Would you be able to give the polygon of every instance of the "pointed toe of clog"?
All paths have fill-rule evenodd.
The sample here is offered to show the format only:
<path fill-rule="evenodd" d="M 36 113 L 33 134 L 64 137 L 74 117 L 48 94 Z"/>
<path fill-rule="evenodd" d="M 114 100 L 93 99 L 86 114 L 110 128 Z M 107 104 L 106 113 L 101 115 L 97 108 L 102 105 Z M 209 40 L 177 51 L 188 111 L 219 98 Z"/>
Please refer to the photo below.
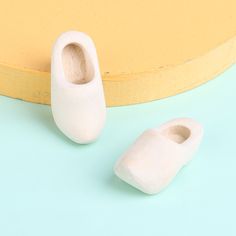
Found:
<path fill-rule="evenodd" d="M 54 111 L 53 109 L 53 114 L 54 120 L 57 126 L 62 133 L 74 142 L 81 144 L 88 144 L 94 142 L 98 139 L 101 134 L 104 127 L 106 118 L 105 117 L 106 112 L 102 113 L 99 118 L 95 119 L 93 116 L 94 119 L 86 119 L 86 117 L 89 117 L 89 114 L 85 115 L 85 119 L 81 118 L 79 113 L 76 117 L 76 119 L 71 119 L 75 114 L 71 115 L 66 112 Z M 67 114 L 65 118 L 65 116 L 61 116 L 61 114 Z M 70 119 L 67 118 L 69 117 Z"/>

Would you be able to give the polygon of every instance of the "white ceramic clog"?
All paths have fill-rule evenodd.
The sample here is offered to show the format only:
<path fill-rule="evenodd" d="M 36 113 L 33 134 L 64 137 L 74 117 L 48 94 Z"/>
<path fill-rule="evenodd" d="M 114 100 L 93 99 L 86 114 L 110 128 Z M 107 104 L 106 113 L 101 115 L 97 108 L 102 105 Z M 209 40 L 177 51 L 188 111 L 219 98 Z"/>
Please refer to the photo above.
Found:
<path fill-rule="evenodd" d="M 116 175 L 124 181 L 144 192 L 150 194 L 155 194 L 159 192 L 168 185 L 182 167 L 188 163 L 197 149 L 201 141 L 203 134 L 203 129 L 201 125 L 192 119 L 186 118 L 179 118 L 166 123 L 158 128 L 145 131 L 136 141 L 133 145 L 117 162 L 114 169 Z"/>
<path fill-rule="evenodd" d="M 75 31 L 70 31 L 62 34 L 55 43 L 52 54 L 51 71 L 51 104 L 54 120 L 61 131 L 72 140 L 81 144 L 89 143 L 97 139 L 104 125 L 106 116 L 106 109 L 103 88 L 95 46 L 90 37 L 83 33 Z"/>

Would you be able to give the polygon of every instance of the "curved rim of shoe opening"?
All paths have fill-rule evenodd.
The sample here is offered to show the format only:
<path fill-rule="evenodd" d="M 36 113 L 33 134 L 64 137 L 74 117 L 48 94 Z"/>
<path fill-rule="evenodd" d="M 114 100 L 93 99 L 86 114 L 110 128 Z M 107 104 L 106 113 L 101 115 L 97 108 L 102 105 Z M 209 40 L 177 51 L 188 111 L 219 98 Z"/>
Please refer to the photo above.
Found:
<path fill-rule="evenodd" d="M 178 118 L 176 119 L 175 119 L 165 123 L 158 128 L 154 129 L 157 131 L 163 136 L 169 140 L 177 144 L 182 145 L 186 147 L 192 147 L 196 145 L 200 142 L 203 135 L 203 129 L 202 125 L 198 122 L 191 118 Z"/>
<path fill-rule="evenodd" d="M 58 83 L 71 88 L 76 87 L 76 88 L 89 86 L 95 83 L 100 78 L 99 65 L 95 46 L 91 38 L 86 34 L 82 32 L 73 31 L 69 31 L 61 34 L 57 39 L 54 45 L 52 52 L 52 64 L 51 66 L 52 80 L 56 80 Z M 71 76 L 72 78 L 68 78 Z"/>

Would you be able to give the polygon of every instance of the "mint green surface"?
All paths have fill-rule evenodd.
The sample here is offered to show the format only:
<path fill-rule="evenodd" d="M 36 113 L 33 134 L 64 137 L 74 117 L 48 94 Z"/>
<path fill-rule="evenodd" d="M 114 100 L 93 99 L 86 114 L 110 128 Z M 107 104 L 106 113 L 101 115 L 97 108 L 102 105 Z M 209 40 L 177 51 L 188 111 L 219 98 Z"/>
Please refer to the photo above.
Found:
<path fill-rule="evenodd" d="M 113 108 L 109 108 L 106 126 L 102 135 L 96 143 L 81 146 L 72 142 L 62 135 L 53 122 L 50 106 L 38 105 L 4 97 L 0 97 L 0 236 L 7 236 L 96 236 L 170 236 L 209 236 L 236 235 L 236 65 L 216 79 L 198 88 L 180 95 L 162 100 L 140 105 Z M 170 186 L 159 195 L 151 196 L 146 195 L 131 187 L 114 176 L 112 168 L 116 160 L 145 129 L 157 126 L 166 121 L 177 117 L 192 117 L 202 123 L 205 128 L 205 134 L 203 142 L 198 152 L 192 162 L 180 172 Z"/>

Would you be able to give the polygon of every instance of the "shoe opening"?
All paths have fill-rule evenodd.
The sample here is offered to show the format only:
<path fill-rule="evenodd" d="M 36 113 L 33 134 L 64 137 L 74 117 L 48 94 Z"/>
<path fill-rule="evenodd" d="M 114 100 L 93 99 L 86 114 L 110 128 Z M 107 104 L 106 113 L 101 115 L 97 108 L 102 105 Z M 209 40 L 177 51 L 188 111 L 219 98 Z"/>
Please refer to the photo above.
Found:
<path fill-rule="evenodd" d="M 73 43 L 72 44 L 68 44 L 63 50 L 62 55 L 62 60 L 65 76 L 67 80 L 68 81 L 74 84 L 85 84 L 89 82 L 93 79 L 94 75 L 94 69 L 91 61 L 88 55 L 87 54 L 80 45 Z"/>
<path fill-rule="evenodd" d="M 169 127 L 164 130 L 163 131 L 163 135 L 175 142 L 179 144 L 183 143 L 184 142 L 189 138 L 191 133 L 190 129 L 184 126 L 178 125 L 173 126 Z"/>

